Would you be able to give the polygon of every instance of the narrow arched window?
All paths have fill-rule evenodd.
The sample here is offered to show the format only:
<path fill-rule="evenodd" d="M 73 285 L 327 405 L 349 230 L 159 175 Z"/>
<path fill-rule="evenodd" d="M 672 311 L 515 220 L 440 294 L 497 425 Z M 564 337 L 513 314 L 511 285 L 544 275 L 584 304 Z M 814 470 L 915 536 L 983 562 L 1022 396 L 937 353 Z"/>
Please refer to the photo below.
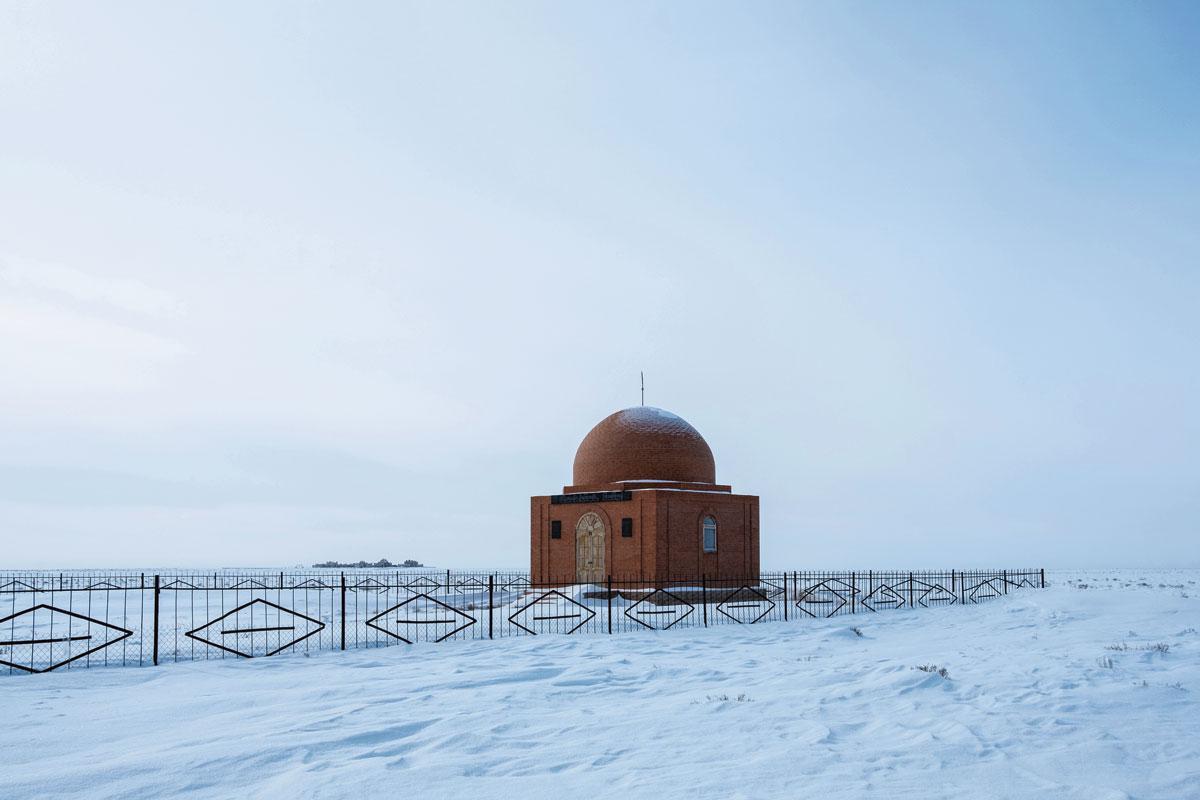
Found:
<path fill-rule="evenodd" d="M 711 516 L 707 516 L 703 519 L 702 526 L 703 550 L 707 553 L 712 553 L 717 551 L 717 524 L 715 519 Z"/>

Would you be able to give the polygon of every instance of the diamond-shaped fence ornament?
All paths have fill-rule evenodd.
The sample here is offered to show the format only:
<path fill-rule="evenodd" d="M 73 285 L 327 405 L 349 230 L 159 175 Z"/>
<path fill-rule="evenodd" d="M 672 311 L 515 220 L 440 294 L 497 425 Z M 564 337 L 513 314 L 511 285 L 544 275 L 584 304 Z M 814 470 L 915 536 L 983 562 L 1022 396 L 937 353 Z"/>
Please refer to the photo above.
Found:
<path fill-rule="evenodd" d="M 680 622 L 694 612 L 694 606 L 671 592 L 661 589 L 657 589 L 627 608 L 624 613 L 629 618 L 647 628 L 658 630 L 667 630 Z"/>
<path fill-rule="evenodd" d="M 420 593 L 425 593 L 436 592 L 443 588 L 442 584 L 428 577 L 420 576 L 399 587 L 411 592 Z"/>
<path fill-rule="evenodd" d="M 224 651 L 247 658 L 273 655 L 293 646 L 318 633 L 326 627 L 326 623 L 258 597 L 186 633 L 188 637 Z"/>
<path fill-rule="evenodd" d="M 316 578 L 309 578 L 299 583 L 295 584 L 292 588 L 297 589 L 304 589 L 308 590 L 319 589 L 330 589 L 335 587 Z"/>
<path fill-rule="evenodd" d="M 0 664 L 29 672 L 47 672 L 102 650 L 132 635 L 132 631 L 79 613 L 45 604 L 39 604 L 0 619 Z"/>
<path fill-rule="evenodd" d="M 486 591 L 488 587 L 487 581 L 477 577 L 470 577 L 459 580 L 453 582 L 453 589 L 463 592 L 471 592 Z"/>
<path fill-rule="evenodd" d="M 176 579 L 164 584 L 160 588 L 164 590 L 169 589 L 197 589 L 202 588 L 195 584 L 180 579 Z"/>
<path fill-rule="evenodd" d="M 988 579 L 976 584 L 967 591 L 967 598 L 973 602 L 977 602 L 1001 596 L 1003 592 L 1002 588 L 997 584 L 998 579 Z"/>
<path fill-rule="evenodd" d="M 265 589 L 269 588 L 266 584 L 256 578 L 247 578 L 233 584 L 228 587 L 230 589 Z"/>
<path fill-rule="evenodd" d="M 502 584 L 497 584 L 496 588 L 499 590 L 512 592 L 519 591 L 523 591 L 531 589 L 532 585 L 529 578 L 520 576 L 505 580 Z"/>
<path fill-rule="evenodd" d="M 958 602 L 957 596 L 947 588 L 939 584 L 929 584 L 917 583 L 916 585 L 923 587 L 920 594 L 917 595 L 916 602 L 923 607 L 927 607 L 939 605 L 949 605 Z"/>
<path fill-rule="evenodd" d="M 348 590 L 356 592 L 373 592 L 377 594 L 382 594 L 387 592 L 389 588 L 388 585 L 374 578 L 369 577 L 348 586 Z"/>
<path fill-rule="evenodd" d="M 520 608 L 508 618 L 513 625 L 531 634 L 558 633 L 570 634 L 579 629 L 596 616 L 595 611 L 569 597 L 558 590 L 550 590 Z"/>
<path fill-rule="evenodd" d="M 377 614 L 366 621 L 367 626 L 410 644 L 416 641 L 429 641 L 440 642 L 475 624 L 476 618 L 427 594 L 418 594 Z"/>
<path fill-rule="evenodd" d="M 764 619 L 777 604 L 760 591 L 750 586 L 744 586 L 728 594 L 726 599 L 717 605 L 716 610 L 724 616 L 736 622 L 743 624 L 753 624 Z"/>
<path fill-rule="evenodd" d="M 897 609 L 907 604 L 903 595 L 895 591 L 891 586 L 881 585 L 861 599 L 861 604 L 869 610 L 876 611 L 883 609 Z"/>
<path fill-rule="evenodd" d="M 833 616 L 848 604 L 853 595 L 858 591 L 841 580 L 825 580 L 807 587 L 799 593 L 795 606 L 809 616 L 816 618 Z"/>

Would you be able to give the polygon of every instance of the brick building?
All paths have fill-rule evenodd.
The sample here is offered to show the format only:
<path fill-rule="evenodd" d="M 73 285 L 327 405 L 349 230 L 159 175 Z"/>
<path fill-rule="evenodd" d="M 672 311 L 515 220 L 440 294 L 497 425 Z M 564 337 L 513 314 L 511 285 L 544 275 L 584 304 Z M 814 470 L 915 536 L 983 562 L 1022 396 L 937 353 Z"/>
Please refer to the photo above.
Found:
<path fill-rule="evenodd" d="M 607 577 L 664 579 L 706 576 L 728 578 L 757 577 L 759 568 L 759 497 L 732 493 L 731 486 L 717 484 L 713 454 L 703 437 L 681 417 L 655 407 L 639 406 L 614 413 L 595 426 L 579 446 L 574 460 L 573 481 L 561 494 L 531 497 L 531 573 L 535 581 L 548 583 L 601 582 Z"/>

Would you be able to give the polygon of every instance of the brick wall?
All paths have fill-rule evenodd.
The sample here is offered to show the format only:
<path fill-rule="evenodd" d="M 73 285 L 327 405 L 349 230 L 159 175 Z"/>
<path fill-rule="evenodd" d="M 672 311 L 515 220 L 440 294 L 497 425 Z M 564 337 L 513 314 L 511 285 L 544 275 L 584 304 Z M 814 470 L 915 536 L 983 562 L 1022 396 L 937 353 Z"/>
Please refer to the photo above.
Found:
<path fill-rule="evenodd" d="M 531 573 L 535 582 L 573 582 L 575 574 L 575 526 L 586 513 L 597 513 L 605 525 L 605 571 L 615 576 L 684 577 L 712 576 L 733 578 L 757 576 L 759 565 L 758 497 L 720 492 L 688 492 L 648 489 L 632 491 L 631 500 L 580 504 L 551 504 L 549 496 L 531 497 Z M 711 515 L 718 521 L 717 553 L 704 553 L 700 521 L 706 515 Z M 621 537 L 621 519 L 627 517 L 633 519 L 633 537 Z M 562 538 L 551 539 L 551 521 L 561 522 Z"/>

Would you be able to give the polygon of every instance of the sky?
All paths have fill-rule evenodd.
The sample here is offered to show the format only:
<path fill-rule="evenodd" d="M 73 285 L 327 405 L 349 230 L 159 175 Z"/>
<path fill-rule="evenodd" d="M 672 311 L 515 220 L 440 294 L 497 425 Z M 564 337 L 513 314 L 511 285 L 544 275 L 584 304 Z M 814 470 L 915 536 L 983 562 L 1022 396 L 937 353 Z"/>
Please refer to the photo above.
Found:
<path fill-rule="evenodd" d="M 0 14 L 0 568 L 307 565 L 321 559 L 411 559 L 446 567 L 525 567 L 531 495 L 561 491 L 579 441 L 606 414 L 639 403 L 639 371 L 646 371 L 646 402 L 684 416 L 712 445 L 719 481 L 760 497 L 764 569 L 1200 565 L 1200 7 L 1189 3 L 248 3 L 1 3 Z"/>

